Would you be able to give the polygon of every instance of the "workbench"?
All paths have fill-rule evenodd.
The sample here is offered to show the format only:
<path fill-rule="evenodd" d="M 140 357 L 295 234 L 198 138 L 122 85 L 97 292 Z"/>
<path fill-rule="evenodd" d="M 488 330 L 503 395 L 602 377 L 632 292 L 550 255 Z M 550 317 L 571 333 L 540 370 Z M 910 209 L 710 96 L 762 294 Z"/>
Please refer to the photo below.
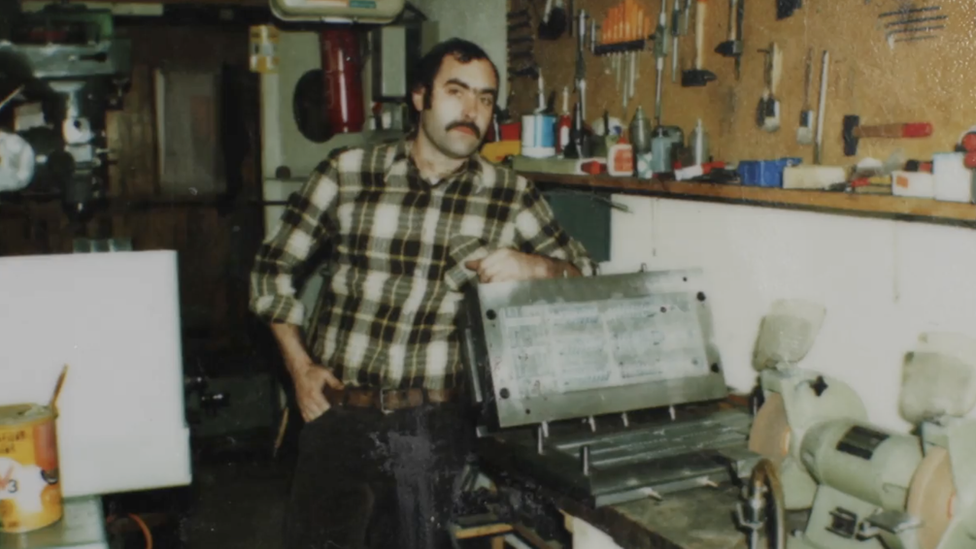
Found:
<path fill-rule="evenodd" d="M 531 482 L 539 497 L 551 502 L 566 516 L 565 527 L 573 534 L 573 549 L 731 549 L 746 546 L 746 534 L 737 528 L 735 513 L 740 488 L 730 483 L 723 483 L 715 487 L 705 487 L 665 494 L 661 500 L 650 498 L 596 508 L 567 494 L 549 490 Z M 487 466 L 487 473 L 496 481 L 504 477 L 517 482 L 527 480 L 515 463 L 502 452 L 481 452 L 483 466 Z"/>
<path fill-rule="evenodd" d="M 565 517 L 564 525 L 573 536 L 573 549 L 734 549 L 747 547 L 747 533 L 738 527 L 735 514 L 739 499 L 740 488 L 727 481 L 715 487 L 705 487 L 666 494 L 659 500 L 650 497 L 636 501 L 596 508 L 565 493 L 559 493 L 539 486 L 533 482 L 540 495 L 553 503 Z M 485 472 L 496 481 L 509 478 L 517 482 L 527 480 L 510 453 L 493 450 L 497 447 L 483 440 L 478 450 Z M 724 401 L 682 407 L 682 414 L 702 414 L 724 409 L 748 407 L 748 398 L 744 395 L 731 395 Z M 801 528 L 805 518 L 801 516 L 790 516 L 791 524 Z M 666 412 L 649 410 L 632 414 L 636 419 L 643 413 L 652 415 Z"/>
<path fill-rule="evenodd" d="M 723 485 L 717 488 L 700 488 L 667 495 L 660 501 L 651 498 L 597 509 L 589 509 L 569 499 L 558 499 L 557 504 L 567 516 L 566 527 L 573 533 L 573 549 L 731 549 L 748 547 L 746 534 L 738 530 L 735 520 L 735 507 L 738 501 L 738 488 L 731 485 Z"/>

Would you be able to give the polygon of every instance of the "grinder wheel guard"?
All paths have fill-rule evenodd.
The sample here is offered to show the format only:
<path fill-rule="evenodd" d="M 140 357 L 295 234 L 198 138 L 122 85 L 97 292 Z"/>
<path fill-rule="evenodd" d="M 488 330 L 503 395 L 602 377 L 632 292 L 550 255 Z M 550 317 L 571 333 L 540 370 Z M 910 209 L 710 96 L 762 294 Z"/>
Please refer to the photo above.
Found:
<path fill-rule="evenodd" d="M 767 458 L 778 468 L 788 454 L 791 436 L 791 430 L 787 419 L 784 400 L 780 394 L 774 393 L 767 397 L 766 401 L 756 414 L 749 436 L 748 449 Z"/>
<path fill-rule="evenodd" d="M 953 504 L 956 496 L 953 481 L 949 455 L 945 448 L 935 447 L 926 455 L 915 474 L 910 484 L 907 505 L 907 513 L 920 519 L 922 523 L 918 536 L 920 549 L 935 549 L 939 544 L 953 516 Z"/>

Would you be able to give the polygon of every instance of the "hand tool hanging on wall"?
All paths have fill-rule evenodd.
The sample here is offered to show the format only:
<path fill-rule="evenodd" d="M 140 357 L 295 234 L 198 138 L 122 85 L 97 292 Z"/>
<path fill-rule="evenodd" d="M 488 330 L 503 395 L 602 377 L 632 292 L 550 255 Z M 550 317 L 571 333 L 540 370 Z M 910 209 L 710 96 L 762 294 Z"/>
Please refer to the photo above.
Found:
<path fill-rule="evenodd" d="M 662 0 L 658 23 L 654 33 L 654 49 L 655 57 L 662 60 L 666 58 L 670 50 L 668 26 L 667 0 Z"/>
<path fill-rule="evenodd" d="M 758 50 L 766 54 L 766 60 L 764 73 L 765 87 L 757 108 L 757 125 L 768 132 L 776 132 L 780 126 L 780 103 L 776 96 L 776 91 L 781 72 L 781 52 L 776 44 L 772 43 L 769 50 Z"/>
<path fill-rule="evenodd" d="M 563 4 L 563 0 L 547 0 L 545 11 L 538 27 L 538 38 L 545 40 L 556 40 L 566 31 L 567 23 L 567 15 Z"/>
<path fill-rule="evenodd" d="M 696 0 L 696 58 L 694 68 L 683 72 L 681 85 L 684 87 L 701 87 L 706 85 L 716 79 L 716 74 L 702 68 L 704 51 L 705 22 L 707 11 L 707 0 Z"/>
<path fill-rule="evenodd" d="M 679 72 L 679 37 L 687 34 L 688 28 L 688 16 L 690 0 L 674 0 L 671 23 L 672 43 L 672 83 L 676 82 L 677 76 Z"/>
<path fill-rule="evenodd" d="M 912 42 L 938 38 L 940 34 L 931 32 L 945 29 L 945 24 L 932 25 L 932 22 L 948 20 L 948 15 L 930 15 L 934 12 L 940 11 L 942 7 L 937 5 L 917 8 L 912 7 L 881 13 L 878 18 L 884 21 L 885 38 L 890 48 L 894 48 L 896 42 Z M 927 26 L 918 26 L 924 22 Z"/>
<path fill-rule="evenodd" d="M 743 51 L 742 29 L 743 25 L 744 9 L 745 0 L 730 0 L 729 27 L 729 36 L 727 41 L 723 42 L 716 47 L 715 52 L 726 57 L 734 57 L 735 61 L 735 78 L 738 82 L 740 78 L 741 66 L 741 58 Z"/>
<path fill-rule="evenodd" d="M 611 59 L 612 69 L 616 71 L 617 90 L 621 93 L 625 111 L 631 98 L 635 95 L 636 81 L 639 77 L 639 56 L 646 48 L 646 35 L 650 25 L 650 18 L 644 15 L 644 11 L 635 0 L 624 0 L 615 6 L 610 7 L 602 25 L 599 45 L 595 45 L 595 38 L 591 42 L 591 50 L 594 54 Z"/>
<path fill-rule="evenodd" d="M 933 129 L 932 124 L 927 122 L 907 123 L 898 123 L 868 126 L 861 126 L 859 115 L 845 115 L 843 121 L 844 156 L 852 156 L 856 155 L 860 138 L 919 138 L 931 136 Z"/>
<path fill-rule="evenodd" d="M 589 158 L 592 154 L 592 146 L 591 137 L 584 125 L 582 107 L 581 102 L 576 102 L 570 135 L 569 145 L 564 149 L 564 156 L 567 158 Z"/>
<path fill-rule="evenodd" d="M 577 35 L 577 40 L 578 46 L 575 75 L 576 90 L 579 97 L 579 103 L 580 115 L 585 121 L 586 86 L 586 75 L 584 55 L 586 28 L 586 11 L 581 9 L 578 16 Z"/>
<path fill-rule="evenodd" d="M 928 26 L 913 26 L 901 28 L 897 28 L 886 33 L 886 41 L 890 48 L 894 48 L 894 44 L 898 42 L 910 42 L 936 38 L 940 35 L 936 31 L 945 29 L 946 25 L 930 25 Z"/>
<path fill-rule="evenodd" d="M 793 15 L 794 12 L 802 7 L 802 0 L 776 0 L 777 14 L 777 20 L 780 20 L 788 18 Z"/>
<path fill-rule="evenodd" d="M 631 50 L 626 57 L 628 66 L 625 87 L 623 91 L 623 109 L 626 111 L 630 98 L 634 96 L 637 66 L 637 51 Z M 625 27 L 628 41 L 636 41 L 641 30 L 642 23 L 638 24 L 638 14 L 636 10 L 636 5 L 632 4 L 632 8 L 628 13 L 628 23 Z"/>
<path fill-rule="evenodd" d="M 509 34 L 525 28 L 528 33 L 509 37 L 507 41 L 508 51 L 508 63 L 509 67 L 508 74 L 510 78 L 527 76 L 533 78 L 538 78 L 539 68 L 534 57 L 534 38 L 531 33 L 532 29 L 529 19 L 528 10 L 523 9 L 509 14 Z"/>
<path fill-rule="evenodd" d="M 659 104 L 662 91 L 662 84 L 664 76 L 665 61 L 669 52 L 668 16 L 667 9 L 667 0 L 662 0 L 658 23 L 653 34 L 654 42 L 654 53 L 656 60 L 656 98 L 657 104 Z M 660 119 L 659 107 L 656 107 L 656 116 Z"/>
<path fill-rule="evenodd" d="M 885 12 L 878 15 L 879 19 L 896 16 L 905 16 L 913 14 L 932 12 L 941 10 L 941 6 L 926 6 L 928 7 L 908 8 Z"/>
<path fill-rule="evenodd" d="M 825 50 L 822 57 L 822 71 L 820 85 L 820 92 L 818 110 L 817 116 L 818 116 L 814 154 L 814 164 L 822 164 L 823 129 L 825 116 L 826 98 L 828 89 L 829 57 L 829 52 Z"/>
<path fill-rule="evenodd" d="M 804 85 L 804 96 L 798 129 L 797 130 L 797 142 L 802 145 L 810 145 L 813 141 L 813 118 L 814 114 L 810 104 L 810 89 L 812 77 L 812 58 L 813 52 L 812 48 L 808 50 L 805 62 Z"/>

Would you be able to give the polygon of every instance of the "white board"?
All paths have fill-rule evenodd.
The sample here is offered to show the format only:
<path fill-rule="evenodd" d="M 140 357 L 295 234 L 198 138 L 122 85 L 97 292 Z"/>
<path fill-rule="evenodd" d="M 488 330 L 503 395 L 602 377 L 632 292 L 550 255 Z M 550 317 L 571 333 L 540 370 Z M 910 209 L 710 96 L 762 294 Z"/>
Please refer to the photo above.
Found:
<path fill-rule="evenodd" d="M 63 493 L 65 497 L 123 492 L 186 485 L 192 481 L 188 426 L 185 421 L 177 264 L 175 251 L 155 251 L 9 257 L 0 258 L 0 405 L 27 402 L 48 403 L 64 363 L 70 366 L 59 400 L 58 439 Z"/>

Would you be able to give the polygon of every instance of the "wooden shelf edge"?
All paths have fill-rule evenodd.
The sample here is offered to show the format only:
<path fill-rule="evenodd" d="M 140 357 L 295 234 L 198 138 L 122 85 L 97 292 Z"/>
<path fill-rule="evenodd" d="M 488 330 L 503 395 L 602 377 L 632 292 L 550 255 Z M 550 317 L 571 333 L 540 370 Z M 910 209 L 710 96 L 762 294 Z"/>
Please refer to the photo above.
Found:
<path fill-rule="evenodd" d="M 664 197 L 689 200 L 697 200 L 790 209 L 801 209 L 841 214 L 889 218 L 894 219 L 976 227 L 976 205 L 972 204 L 940 201 L 929 199 L 822 191 L 795 190 L 722 184 L 652 180 L 640 180 L 628 177 L 586 176 L 529 172 L 519 172 L 523 176 L 537 184 L 555 184 L 563 186 L 606 191 L 621 194 Z"/>

